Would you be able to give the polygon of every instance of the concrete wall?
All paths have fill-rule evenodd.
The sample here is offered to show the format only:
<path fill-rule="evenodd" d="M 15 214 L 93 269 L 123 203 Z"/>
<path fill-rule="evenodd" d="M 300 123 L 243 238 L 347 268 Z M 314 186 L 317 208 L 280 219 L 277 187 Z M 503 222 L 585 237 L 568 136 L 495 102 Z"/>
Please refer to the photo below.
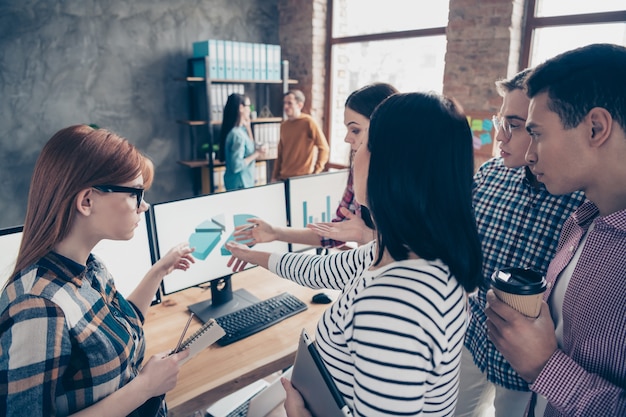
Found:
<path fill-rule="evenodd" d="M 157 169 L 155 184 L 146 196 L 148 201 L 159 202 L 193 195 L 192 172 L 175 161 L 185 158 L 187 129 L 174 121 L 187 115 L 186 83 L 174 80 L 185 75 L 186 59 L 191 56 L 193 41 L 214 38 L 271 43 L 279 43 L 277 0 L 66 0 L 0 0 L 0 228 L 23 223 L 30 178 L 36 159 L 44 143 L 59 129 L 76 123 L 95 123 L 124 136 L 153 159 Z"/>

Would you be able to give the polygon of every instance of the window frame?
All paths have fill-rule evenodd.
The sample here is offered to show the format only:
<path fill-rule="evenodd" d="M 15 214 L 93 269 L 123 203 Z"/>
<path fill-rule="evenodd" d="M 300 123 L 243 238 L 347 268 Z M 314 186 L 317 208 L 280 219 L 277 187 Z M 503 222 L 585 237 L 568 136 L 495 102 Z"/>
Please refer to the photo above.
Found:
<path fill-rule="evenodd" d="M 626 22 L 626 10 L 593 13 L 566 15 L 541 17 L 536 15 L 537 5 L 537 0 L 526 0 L 525 9 L 525 20 L 522 40 L 520 60 L 520 68 L 527 68 L 530 64 L 531 49 L 535 29 L 564 26 L 570 26 L 590 24 L 615 23 L 622 23 Z"/>
<path fill-rule="evenodd" d="M 405 39 L 423 37 L 446 35 L 447 26 L 422 29 L 409 30 L 390 32 L 383 32 L 371 34 L 339 37 L 333 37 L 333 10 L 334 0 L 329 0 L 327 7 L 327 15 L 326 46 L 325 55 L 327 58 L 325 64 L 326 75 L 324 85 L 324 91 L 329 92 L 324 98 L 324 120 L 323 129 L 326 133 L 329 143 L 335 139 L 331 137 L 331 100 L 330 93 L 332 90 L 332 61 L 331 59 L 333 46 L 342 44 L 359 43 L 363 42 Z M 340 168 L 346 168 L 347 166 L 329 162 L 326 167 L 335 169 Z"/>

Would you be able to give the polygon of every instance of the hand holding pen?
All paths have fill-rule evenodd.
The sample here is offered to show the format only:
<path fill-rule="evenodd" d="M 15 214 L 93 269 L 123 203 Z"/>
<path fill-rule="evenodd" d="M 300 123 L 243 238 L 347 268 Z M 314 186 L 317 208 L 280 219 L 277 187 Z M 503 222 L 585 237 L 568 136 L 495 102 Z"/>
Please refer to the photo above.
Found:
<path fill-rule="evenodd" d="M 259 243 L 270 242 L 276 240 L 278 236 L 274 227 L 259 218 L 248 219 L 247 224 L 236 227 L 233 235 L 235 239 L 235 241 L 250 246 Z"/>
<path fill-rule="evenodd" d="M 176 347 L 172 352 L 172 354 L 174 354 L 180 352 L 180 351 L 184 337 L 187 331 L 193 317 L 194 317 L 194 313 L 192 312 L 189 317 L 187 322 L 181 334 Z"/>

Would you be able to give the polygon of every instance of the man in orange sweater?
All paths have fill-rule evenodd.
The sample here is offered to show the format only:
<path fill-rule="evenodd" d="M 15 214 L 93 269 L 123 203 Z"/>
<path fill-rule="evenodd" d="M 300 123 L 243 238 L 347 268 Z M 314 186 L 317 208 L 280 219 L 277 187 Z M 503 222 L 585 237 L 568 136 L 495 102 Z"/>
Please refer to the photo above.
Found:
<path fill-rule="evenodd" d="M 304 94 L 299 90 L 290 90 L 283 96 L 283 106 L 287 119 L 281 124 L 277 158 L 275 162 L 271 181 L 284 180 L 290 177 L 322 172 L 329 157 L 329 146 L 326 138 L 320 127 L 311 116 L 302 112 L 305 100 Z"/>

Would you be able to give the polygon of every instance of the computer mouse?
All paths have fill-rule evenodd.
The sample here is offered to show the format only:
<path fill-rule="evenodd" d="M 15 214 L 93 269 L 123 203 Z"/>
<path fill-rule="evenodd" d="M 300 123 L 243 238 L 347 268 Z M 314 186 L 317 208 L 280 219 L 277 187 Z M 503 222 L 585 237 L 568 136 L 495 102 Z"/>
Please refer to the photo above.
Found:
<path fill-rule="evenodd" d="M 325 293 L 321 292 L 316 294 L 312 297 L 312 302 L 316 304 L 327 304 L 332 302 L 333 300 Z"/>

